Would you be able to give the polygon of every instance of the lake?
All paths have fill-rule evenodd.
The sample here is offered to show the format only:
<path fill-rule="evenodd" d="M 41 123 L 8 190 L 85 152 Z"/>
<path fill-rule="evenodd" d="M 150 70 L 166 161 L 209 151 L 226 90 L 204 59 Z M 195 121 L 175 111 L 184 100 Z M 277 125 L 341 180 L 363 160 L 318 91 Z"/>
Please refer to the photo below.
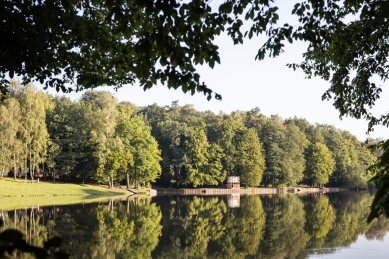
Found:
<path fill-rule="evenodd" d="M 142 198 L 122 200 L 112 200 L 105 202 L 67 206 L 36 207 L 10 211 L 0 211 L 0 217 L 4 218 L 5 228 L 15 228 L 24 233 L 29 243 L 41 246 L 49 237 L 60 236 L 64 240 L 61 249 L 71 254 L 71 258 L 254 258 L 372 258 L 386 258 L 389 254 L 389 221 L 385 218 L 381 218 L 370 225 L 365 224 L 373 195 L 362 192 L 345 192 L 322 195 L 254 195 L 247 196 L 239 195 L 217 196 L 158 196 L 151 198 Z"/>

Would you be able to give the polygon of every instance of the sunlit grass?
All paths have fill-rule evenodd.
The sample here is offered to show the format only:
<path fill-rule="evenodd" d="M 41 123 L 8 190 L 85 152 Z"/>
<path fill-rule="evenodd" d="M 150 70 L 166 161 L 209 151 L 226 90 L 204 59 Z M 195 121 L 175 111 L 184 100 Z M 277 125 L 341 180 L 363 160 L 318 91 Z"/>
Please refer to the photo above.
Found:
<path fill-rule="evenodd" d="M 117 190 L 111 190 L 100 186 L 96 186 L 79 184 L 64 183 L 58 182 L 49 182 L 41 181 L 38 183 L 28 183 L 21 180 L 14 180 L 9 178 L 0 179 L 0 197 L 14 197 L 37 196 L 44 196 L 73 195 L 102 195 L 106 196 L 119 195 L 125 194 L 128 192 Z"/>
<path fill-rule="evenodd" d="M 63 205 L 103 201 L 112 198 L 116 198 L 126 196 L 130 195 L 127 191 L 113 190 L 100 186 L 95 186 L 79 184 L 75 184 L 56 182 L 49 182 L 41 181 L 38 183 L 27 183 L 22 180 L 15 181 L 9 178 L 0 179 L 0 210 L 10 210 L 23 208 L 40 206 Z"/>

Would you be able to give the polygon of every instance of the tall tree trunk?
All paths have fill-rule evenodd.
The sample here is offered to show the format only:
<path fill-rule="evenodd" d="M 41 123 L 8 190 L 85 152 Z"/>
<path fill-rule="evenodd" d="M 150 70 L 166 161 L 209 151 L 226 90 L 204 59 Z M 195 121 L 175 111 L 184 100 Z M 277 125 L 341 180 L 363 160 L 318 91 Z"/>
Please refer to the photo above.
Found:
<path fill-rule="evenodd" d="M 28 168 L 28 161 L 27 163 L 28 159 L 28 155 L 26 153 L 25 162 L 25 170 L 28 170 L 29 166 Z M 27 180 L 27 176 L 29 172 L 25 172 L 25 180 Z M 27 148 L 27 145 L 26 146 Z"/>
<path fill-rule="evenodd" d="M 129 173 L 127 170 L 126 175 L 126 186 L 128 190 L 129 188 Z"/>
<path fill-rule="evenodd" d="M 16 153 L 14 148 L 14 180 L 16 181 L 17 168 L 16 163 Z"/>
<path fill-rule="evenodd" d="M 33 170 L 32 154 L 30 150 L 29 155 L 29 159 L 30 157 L 29 164 L 29 171 L 31 180 L 32 180 L 34 179 Z"/>
<path fill-rule="evenodd" d="M 134 170 L 135 174 L 134 172 L 135 178 L 135 189 L 137 186 L 137 177 L 136 168 L 134 168 Z"/>

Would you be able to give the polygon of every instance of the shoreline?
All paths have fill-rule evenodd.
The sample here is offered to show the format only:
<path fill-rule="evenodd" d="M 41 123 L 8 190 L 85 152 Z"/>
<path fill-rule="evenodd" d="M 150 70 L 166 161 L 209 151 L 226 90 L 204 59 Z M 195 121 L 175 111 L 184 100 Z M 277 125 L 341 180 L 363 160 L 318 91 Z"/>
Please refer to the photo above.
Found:
<path fill-rule="evenodd" d="M 343 188 L 334 188 L 328 187 L 321 188 L 299 187 L 294 188 L 239 188 L 241 189 L 235 188 L 231 189 L 221 188 L 201 188 L 191 189 L 187 188 L 173 189 L 165 189 L 157 190 L 157 195 L 165 195 L 163 194 L 172 195 L 201 195 L 205 196 L 210 195 L 217 195 L 240 194 L 300 194 L 319 193 L 323 194 L 327 193 L 342 192 L 349 189 Z"/>

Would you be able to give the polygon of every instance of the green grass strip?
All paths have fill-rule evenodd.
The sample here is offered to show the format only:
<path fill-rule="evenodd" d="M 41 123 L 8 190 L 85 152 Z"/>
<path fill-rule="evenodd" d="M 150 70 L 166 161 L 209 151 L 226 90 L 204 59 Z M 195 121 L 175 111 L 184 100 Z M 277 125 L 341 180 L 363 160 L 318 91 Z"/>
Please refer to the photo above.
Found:
<path fill-rule="evenodd" d="M 95 202 L 102 200 L 106 200 L 114 196 L 128 196 L 129 192 L 118 190 L 113 190 L 100 186 L 93 186 L 89 185 L 55 182 L 49 182 L 41 181 L 38 183 L 30 183 L 19 180 L 15 181 L 8 178 L 0 179 L 0 210 L 8 210 L 18 208 L 55 205 L 63 205 L 79 203 Z"/>

